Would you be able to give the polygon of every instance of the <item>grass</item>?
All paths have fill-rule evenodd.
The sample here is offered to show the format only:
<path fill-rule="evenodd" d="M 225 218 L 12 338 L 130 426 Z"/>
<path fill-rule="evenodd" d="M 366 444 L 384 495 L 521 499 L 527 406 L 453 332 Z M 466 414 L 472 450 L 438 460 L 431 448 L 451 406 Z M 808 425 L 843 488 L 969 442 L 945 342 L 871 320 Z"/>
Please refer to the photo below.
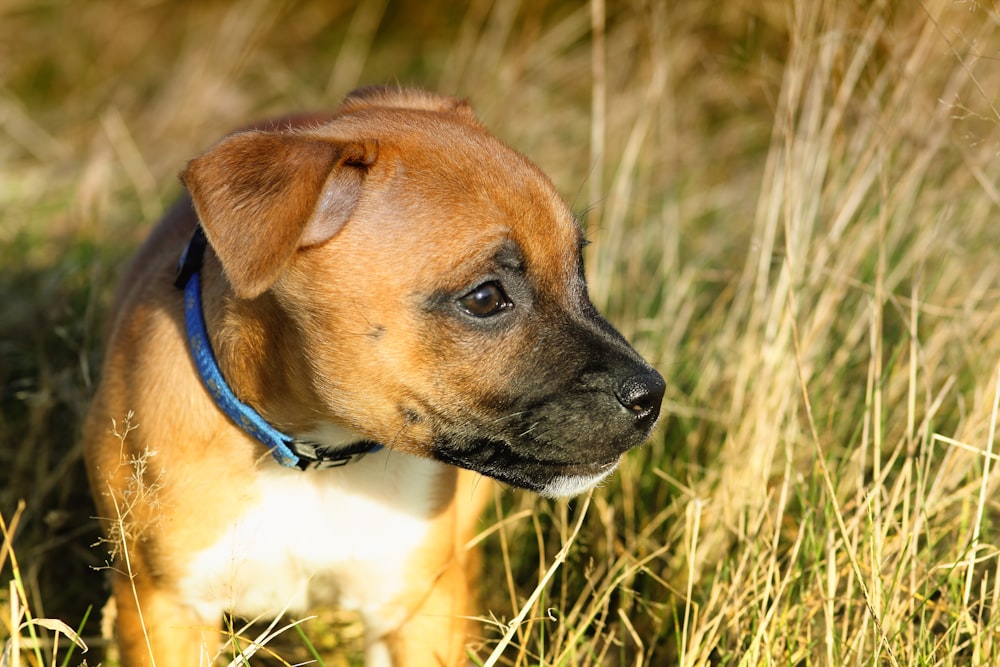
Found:
<path fill-rule="evenodd" d="M 179 189 L 175 177 L 183 162 L 230 128 L 267 114 L 329 105 L 356 84 L 389 80 L 470 96 L 487 126 L 538 162 L 585 219 L 592 242 L 587 258 L 594 300 L 669 379 L 666 413 L 651 443 L 629 455 L 619 475 L 588 499 L 551 503 L 517 491 L 502 493 L 481 537 L 486 581 L 506 582 L 485 591 L 477 665 L 990 665 L 1000 658 L 997 436 L 1000 367 L 999 72 L 1000 10 L 987 2 L 942 0 L 915 3 L 778 0 L 771 2 L 443 2 L 437 12 L 415 2 L 80 3 L 6 1 L 0 9 L 0 510 L 5 523 L 0 559 L 0 640 L 10 651 L 0 665 L 59 664 L 67 658 L 70 627 L 97 651 L 70 655 L 68 664 L 100 662 L 101 553 L 75 437 L 99 368 L 102 322 L 120 265 Z M 357 664 L 357 630 L 351 619 L 324 609 L 317 618 L 279 634 L 233 628 L 233 635 L 268 637 L 267 649 L 292 663 L 320 649 L 329 665 Z M 261 650 L 251 664 L 281 664 Z"/>

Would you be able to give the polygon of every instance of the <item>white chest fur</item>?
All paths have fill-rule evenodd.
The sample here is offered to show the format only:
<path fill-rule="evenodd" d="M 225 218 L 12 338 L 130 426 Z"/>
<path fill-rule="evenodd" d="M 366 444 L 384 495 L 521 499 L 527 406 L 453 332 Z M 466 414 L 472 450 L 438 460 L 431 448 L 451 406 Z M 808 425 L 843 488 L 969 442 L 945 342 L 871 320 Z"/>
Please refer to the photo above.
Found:
<path fill-rule="evenodd" d="M 252 484 L 257 500 L 216 543 L 196 554 L 181 585 L 181 595 L 207 620 L 213 620 L 227 609 L 247 618 L 273 617 L 287 610 L 300 613 L 323 601 L 361 612 L 370 630 L 387 631 L 403 619 L 385 618 L 383 606 L 403 590 L 406 563 L 413 550 L 426 539 L 432 510 L 431 500 L 442 464 L 382 450 L 344 468 L 305 472 L 266 465 Z"/>

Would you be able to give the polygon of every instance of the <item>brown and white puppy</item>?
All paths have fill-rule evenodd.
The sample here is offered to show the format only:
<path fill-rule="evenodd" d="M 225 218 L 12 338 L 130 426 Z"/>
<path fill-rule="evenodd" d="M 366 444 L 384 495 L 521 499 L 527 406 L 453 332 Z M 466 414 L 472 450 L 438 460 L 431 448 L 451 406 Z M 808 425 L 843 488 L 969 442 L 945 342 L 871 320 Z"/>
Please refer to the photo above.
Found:
<path fill-rule="evenodd" d="M 207 662 L 220 643 L 220 618 L 226 609 L 246 618 L 274 616 L 326 601 L 359 611 L 366 623 L 367 665 L 453 665 L 463 663 L 470 559 L 465 549 L 488 478 L 553 497 L 587 491 L 612 473 L 624 451 L 643 442 L 657 418 L 665 382 L 590 305 L 581 264 L 582 232 L 550 182 L 531 162 L 486 132 L 465 101 L 413 90 L 367 88 L 355 92 L 329 117 L 233 134 L 190 163 L 181 176 L 189 194 L 156 228 L 129 268 L 115 305 L 102 379 L 85 426 L 85 452 L 92 488 L 109 538 L 116 546 L 113 586 L 118 612 L 118 639 L 124 664 L 188 667 Z M 333 453 L 369 451 L 340 467 L 290 466 L 216 404 L 221 383 L 274 429 Z M 199 222 L 208 241 L 197 275 L 207 340 L 188 342 L 184 292 L 174 286 L 177 263 Z M 222 378 L 203 381 L 192 362 L 195 353 L 214 355 Z"/>

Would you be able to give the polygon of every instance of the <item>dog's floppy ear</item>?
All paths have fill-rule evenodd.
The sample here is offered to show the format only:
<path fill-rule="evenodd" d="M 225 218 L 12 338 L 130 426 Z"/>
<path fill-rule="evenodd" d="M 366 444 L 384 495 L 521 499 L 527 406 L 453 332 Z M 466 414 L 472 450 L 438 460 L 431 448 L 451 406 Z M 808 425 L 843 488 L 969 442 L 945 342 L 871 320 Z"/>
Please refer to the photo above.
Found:
<path fill-rule="evenodd" d="M 341 108 L 344 113 L 366 108 L 389 108 L 419 110 L 445 113 L 478 125 L 473 109 L 468 100 L 418 89 L 378 85 L 372 85 L 356 89 L 345 97 Z"/>
<path fill-rule="evenodd" d="M 189 162 L 181 177 L 191 196 L 199 218 L 237 296 L 247 298 L 258 296 L 274 283 L 297 248 L 322 243 L 337 233 L 356 208 L 367 170 L 377 159 L 378 147 L 376 140 L 349 142 L 328 141 L 292 132 L 283 133 L 252 131 L 231 135 L 201 156 Z"/>

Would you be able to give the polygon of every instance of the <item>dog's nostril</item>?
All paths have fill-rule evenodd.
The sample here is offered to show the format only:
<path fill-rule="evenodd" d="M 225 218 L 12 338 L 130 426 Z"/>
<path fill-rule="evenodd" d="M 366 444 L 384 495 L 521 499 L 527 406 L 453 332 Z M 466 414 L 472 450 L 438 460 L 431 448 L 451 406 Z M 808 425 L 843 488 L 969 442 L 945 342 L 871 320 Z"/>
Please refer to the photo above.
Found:
<path fill-rule="evenodd" d="M 665 391 L 665 382 L 661 375 L 651 368 L 648 372 L 627 378 L 620 386 L 617 395 L 619 401 L 623 406 L 634 414 L 638 425 L 645 426 L 652 423 L 658 417 L 661 404 Z"/>

